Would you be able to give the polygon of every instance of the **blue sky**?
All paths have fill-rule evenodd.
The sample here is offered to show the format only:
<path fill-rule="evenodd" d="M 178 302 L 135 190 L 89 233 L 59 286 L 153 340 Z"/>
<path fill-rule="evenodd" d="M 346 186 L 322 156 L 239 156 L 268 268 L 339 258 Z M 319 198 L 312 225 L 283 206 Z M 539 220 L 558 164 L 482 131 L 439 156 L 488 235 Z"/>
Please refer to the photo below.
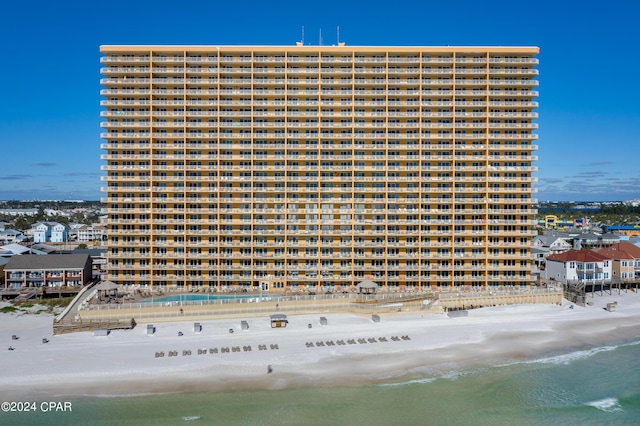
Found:
<path fill-rule="evenodd" d="M 640 2 L 635 0 L 612 0 L 605 2 L 562 0 L 457 1 L 401 0 L 390 2 L 354 1 L 193 1 L 186 2 L 118 0 L 104 2 L 8 0 L 0 13 L 0 34 L 3 45 L 0 74 L 3 84 L 0 100 L 0 199 L 98 199 L 101 195 L 100 168 L 100 45 L 138 44 L 259 45 L 292 45 L 301 39 L 301 26 L 305 27 L 305 44 L 318 44 L 321 29 L 324 44 L 335 44 L 337 25 L 340 29 L 340 40 L 350 45 L 471 45 L 540 46 L 538 171 L 538 200 L 620 200 L 640 198 L 639 136 L 640 132 L 640 73 Z"/>

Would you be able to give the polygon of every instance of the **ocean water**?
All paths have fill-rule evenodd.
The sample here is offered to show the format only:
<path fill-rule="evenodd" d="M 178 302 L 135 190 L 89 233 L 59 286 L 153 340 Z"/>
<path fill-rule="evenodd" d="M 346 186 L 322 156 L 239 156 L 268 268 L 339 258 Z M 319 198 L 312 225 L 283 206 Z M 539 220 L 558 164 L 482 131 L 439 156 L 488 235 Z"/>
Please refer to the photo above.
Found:
<path fill-rule="evenodd" d="M 236 425 L 531 425 L 640 425 L 640 340 L 612 346 L 593 348 L 531 361 L 525 361 L 468 371 L 454 371 L 440 377 L 427 377 L 408 382 L 356 387 L 292 389 L 288 390 L 184 393 L 119 397 L 56 397 L 60 401 L 71 401 L 73 412 L 0 413 L 0 424 L 13 425 Z"/>

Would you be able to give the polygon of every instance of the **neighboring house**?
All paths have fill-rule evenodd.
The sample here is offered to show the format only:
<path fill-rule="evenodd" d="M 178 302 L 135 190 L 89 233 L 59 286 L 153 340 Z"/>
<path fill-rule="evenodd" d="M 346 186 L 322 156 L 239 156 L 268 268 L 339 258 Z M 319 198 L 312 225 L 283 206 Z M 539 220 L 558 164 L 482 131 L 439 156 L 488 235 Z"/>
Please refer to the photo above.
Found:
<path fill-rule="evenodd" d="M 556 234 L 550 233 L 551 234 L 537 236 L 533 239 L 532 244 L 533 248 L 536 248 L 545 251 L 549 254 L 553 254 L 562 253 L 572 249 L 572 245 L 566 240 L 571 237 L 564 236 L 560 236 Z"/>
<path fill-rule="evenodd" d="M 7 229 L 0 231 L 0 243 L 6 244 L 9 243 L 14 243 L 23 241 L 27 238 L 19 231 L 11 229 Z"/>
<path fill-rule="evenodd" d="M 67 242 L 69 239 L 69 232 L 67 226 L 56 222 L 39 222 L 34 225 L 34 233 L 33 240 L 35 243 L 56 242 Z"/>
<path fill-rule="evenodd" d="M 40 255 L 47 255 L 55 253 L 58 249 L 54 246 L 49 245 L 41 243 L 37 243 L 30 246 L 29 247 L 31 254 Z"/>
<path fill-rule="evenodd" d="M 34 225 L 34 231 L 33 240 L 35 243 L 39 243 L 48 242 L 51 237 L 51 229 L 52 227 L 50 223 L 46 222 L 39 222 Z"/>
<path fill-rule="evenodd" d="M 68 227 L 63 224 L 57 223 L 52 226 L 51 238 L 50 242 L 65 242 L 69 241 L 69 231 Z"/>
<path fill-rule="evenodd" d="M 13 256 L 4 269 L 5 287 L 16 289 L 21 288 L 58 287 L 67 286 L 72 287 L 85 285 L 92 280 L 92 260 L 88 254 L 62 254 L 50 256 Z"/>
<path fill-rule="evenodd" d="M 617 235 L 609 233 L 604 234 L 600 234 L 592 232 L 588 232 L 574 237 L 574 249 L 579 250 L 585 248 L 601 248 L 613 245 L 619 242 L 620 238 Z"/>
<path fill-rule="evenodd" d="M 10 224 L 9 223 L 0 221 L 0 231 L 3 231 L 8 228 L 6 227 Z"/>
<path fill-rule="evenodd" d="M 552 254 L 562 253 L 569 250 L 573 247 L 567 240 L 571 238 L 569 235 L 558 235 L 555 231 L 547 234 L 538 236 L 533 239 L 531 252 L 533 261 L 538 268 L 544 269 L 544 265 L 547 257 Z"/>
<path fill-rule="evenodd" d="M 9 257 L 18 255 L 29 254 L 30 252 L 29 248 L 19 244 L 12 243 L 6 245 L 0 246 L 0 257 Z"/>
<path fill-rule="evenodd" d="M 532 248 L 531 250 L 532 258 L 536 266 L 539 268 L 544 264 L 546 257 L 549 253 L 545 250 L 544 250 L 537 248 Z"/>
<path fill-rule="evenodd" d="M 549 255 L 546 262 L 546 278 L 555 280 L 563 283 L 578 282 L 587 284 L 605 282 L 611 281 L 612 273 L 612 263 L 611 259 L 604 255 L 592 250 L 585 249 L 583 250 L 571 250 L 564 253 Z"/>
<path fill-rule="evenodd" d="M 93 241 L 101 241 L 105 233 L 105 227 L 102 225 L 84 225 L 77 229 L 77 241 L 80 243 L 85 243 Z"/>
<path fill-rule="evenodd" d="M 75 249 L 72 254 L 87 254 L 92 257 L 93 271 L 93 276 L 98 277 L 102 276 L 105 272 L 107 263 L 107 256 L 106 258 L 107 250 L 105 249 Z"/>
<path fill-rule="evenodd" d="M 597 251 L 601 254 L 608 257 L 612 260 L 612 275 L 613 279 L 628 280 L 640 279 L 640 248 L 634 244 L 629 242 L 622 242 L 606 248 Z"/>
<path fill-rule="evenodd" d="M 4 273 L 4 269 L 9 260 L 8 258 L 0 257 L 0 288 L 5 287 L 4 283 L 5 281 Z"/>

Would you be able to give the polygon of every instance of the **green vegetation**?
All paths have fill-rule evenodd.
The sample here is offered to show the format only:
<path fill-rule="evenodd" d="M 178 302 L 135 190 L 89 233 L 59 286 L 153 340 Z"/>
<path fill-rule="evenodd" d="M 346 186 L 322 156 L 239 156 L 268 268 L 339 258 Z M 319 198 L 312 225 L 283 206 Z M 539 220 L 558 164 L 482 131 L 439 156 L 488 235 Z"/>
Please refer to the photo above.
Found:
<path fill-rule="evenodd" d="M 38 301 L 38 305 L 43 305 L 47 307 L 50 311 L 56 308 L 61 308 L 61 309 L 65 308 L 73 301 L 74 297 L 64 297 L 62 298 L 45 298 Z"/>
<path fill-rule="evenodd" d="M 65 297 L 63 298 L 49 298 L 41 299 L 34 303 L 33 301 L 25 302 L 12 302 L 12 305 L 7 306 L 0 308 L 0 313 L 14 313 L 38 315 L 43 313 L 56 314 L 69 305 L 75 297 Z M 29 310 L 35 307 L 37 310 Z"/>
<path fill-rule="evenodd" d="M 557 216 L 559 220 L 572 220 L 578 218 L 587 218 L 591 224 L 617 225 L 632 225 L 640 223 L 640 206 L 635 206 L 619 203 L 612 204 L 596 203 L 591 203 L 587 205 L 584 203 L 543 203 L 538 206 L 539 211 L 535 218 L 543 221 L 546 215 L 553 215 Z M 581 209 L 575 208 L 579 205 L 589 207 L 586 209 Z"/>
<path fill-rule="evenodd" d="M 71 222 L 80 223 L 89 225 L 99 223 L 100 209 L 104 206 L 98 201 L 73 202 L 57 201 L 0 201 L 0 207 L 18 209 L 38 209 L 38 214 L 34 216 L 28 216 L 14 217 L 7 215 L 0 215 L 0 221 L 10 222 L 15 221 L 13 225 L 8 227 L 18 230 L 23 231 L 30 228 L 33 224 L 43 221 L 48 221 L 61 223 L 67 225 Z M 68 211 L 74 211 L 70 217 L 64 216 L 47 216 L 43 213 L 45 209 L 61 210 Z"/>

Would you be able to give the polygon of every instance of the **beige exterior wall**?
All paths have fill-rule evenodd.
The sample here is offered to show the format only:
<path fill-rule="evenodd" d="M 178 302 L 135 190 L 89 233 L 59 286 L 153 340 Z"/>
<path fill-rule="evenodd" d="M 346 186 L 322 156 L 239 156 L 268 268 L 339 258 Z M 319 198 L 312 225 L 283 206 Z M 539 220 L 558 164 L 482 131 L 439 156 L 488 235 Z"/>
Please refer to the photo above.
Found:
<path fill-rule="evenodd" d="M 108 234 L 108 279 L 121 284 L 184 285 L 251 288 L 267 282 L 269 292 L 294 288 L 339 291 L 368 278 L 390 288 L 510 285 L 531 284 L 530 241 L 533 234 L 536 147 L 537 47 L 523 47 L 173 46 L 102 46 L 104 184 Z"/>

